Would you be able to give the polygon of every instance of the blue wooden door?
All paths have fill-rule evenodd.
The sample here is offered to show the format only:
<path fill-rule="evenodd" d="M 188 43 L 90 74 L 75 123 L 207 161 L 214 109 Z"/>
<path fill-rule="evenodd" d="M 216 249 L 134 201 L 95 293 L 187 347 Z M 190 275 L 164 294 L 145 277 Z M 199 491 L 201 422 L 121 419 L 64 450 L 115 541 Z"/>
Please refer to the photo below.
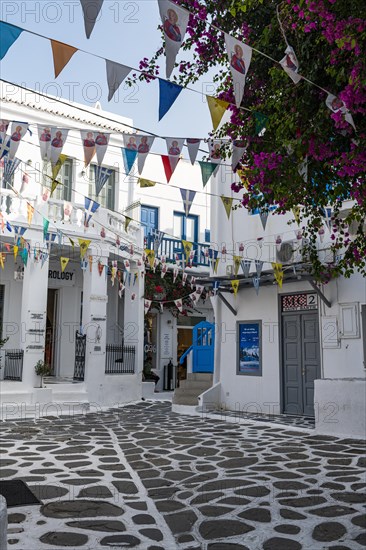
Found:
<path fill-rule="evenodd" d="M 143 225 L 144 229 L 144 236 L 146 237 L 154 233 L 154 230 L 158 229 L 158 208 L 147 206 L 141 205 L 141 221 Z"/>
<path fill-rule="evenodd" d="M 205 321 L 202 321 L 193 328 L 193 342 L 192 346 L 193 350 L 193 359 L 192 372 L 196 372 L 213 373 L 214 367 L 214 348 L 215 338 L 214 325 Z"/>

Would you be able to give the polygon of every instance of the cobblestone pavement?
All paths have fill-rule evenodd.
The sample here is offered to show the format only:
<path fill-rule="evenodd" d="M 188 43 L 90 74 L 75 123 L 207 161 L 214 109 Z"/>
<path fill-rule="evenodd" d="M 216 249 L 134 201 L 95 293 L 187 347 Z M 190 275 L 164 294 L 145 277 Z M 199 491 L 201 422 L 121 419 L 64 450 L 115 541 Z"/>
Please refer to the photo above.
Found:
<path fill-rule="evenodd" d="M 43 505 L 9 508 L 9 549 L 36 550 L 54 550 L 62 547 L 87 549 L 130 548 L 145 550 L 318 550 L 323 549 L 340 550 L 364 548 L 366 543 L 365 445 L 363 441 L 314 435 L 311 430 L 299 430 L 290 426 L 272 425 L 244 420 L 240 425 L 219 419 L 172 414 L 170 402 L 143 402 L 121 408 L 83 416 L 2 422 L 0 445 L 2 479 L 23 478 L 42 501 Z"/>

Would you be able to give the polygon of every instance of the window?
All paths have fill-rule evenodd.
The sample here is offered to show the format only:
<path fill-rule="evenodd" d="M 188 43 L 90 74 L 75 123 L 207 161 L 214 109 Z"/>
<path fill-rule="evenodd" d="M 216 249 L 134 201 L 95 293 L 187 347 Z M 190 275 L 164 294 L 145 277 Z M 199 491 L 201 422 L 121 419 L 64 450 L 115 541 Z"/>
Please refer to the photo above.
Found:
<path fill-rule="evenodd" d="M 205 243 L 210 243 L 211 241 L 210 235 L 210 231 L 209 229 L 205 229 Z"/>
<path fill-rule="evenodd" d="M 10 181 L 11 182 L 6 183 L 5 184 L 3 180 L 4 170 L 4 158 L 0 159 L 0 187 L 5 189 L 9 189 L 10 190 L 14 184 L 14 174 L 11 176 Z"/>
<path fill-rule="evenodd" d="M 62 200 L 70 202 L 72 197 L 73 175 L 73 163 L 72 159 L 67 158 L 64 162 L 56 179 L 62 183 L 56 187 L 56 188 L 52 195 L 52 198 L 58 200 Z M 43 166 L 42 179 L 42 185 L 43 185 L 49 188 L 51 187 L 52 179 L 52 170 L 51 163 L 46 161 Z"/>
<path fill-rule="evenodd" d="M 198 242 L 198 216 L 192 215 L 187 216 L 183 213 L 178 212 L 174 212 L 173 229 L 173 234 L 175 238 L 180 239 L 186 240 L 192 242 Z"/>
<path fill-rule="evenodd" d="M 0 285 L 0 339 L 2 338 L 3 322 L 4 302 L 5 287 L 4 285 Z"/>
<path fill-rule="evenodd" d="M 89 192 L 88 196 L 92 199 L 97 202 L 103 207 L 111 210 L 115 210 L 115 196 L 116 178 L 116 174 L 115 170 L 112 170 L 111 174 L 101 190 L 98 195 L 96 194 L 95 177 L 95 165 L 90 165 L 89 174 Z"/>

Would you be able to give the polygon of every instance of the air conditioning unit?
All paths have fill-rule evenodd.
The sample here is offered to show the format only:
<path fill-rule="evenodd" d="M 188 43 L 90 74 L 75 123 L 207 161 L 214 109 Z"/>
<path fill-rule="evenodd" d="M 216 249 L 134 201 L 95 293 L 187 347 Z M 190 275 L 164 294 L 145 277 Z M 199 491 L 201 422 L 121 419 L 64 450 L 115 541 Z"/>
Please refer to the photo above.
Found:
<path fill-rule="evenodd" d="M 276 255 L 277 262 L 284 264 L 288 263 L 292 263 L 294 260 L 295 245 L 294 241 L 290 240 L 292 241 L 286 241 L 282 242 L 279 249 L 277 250 Z"/>

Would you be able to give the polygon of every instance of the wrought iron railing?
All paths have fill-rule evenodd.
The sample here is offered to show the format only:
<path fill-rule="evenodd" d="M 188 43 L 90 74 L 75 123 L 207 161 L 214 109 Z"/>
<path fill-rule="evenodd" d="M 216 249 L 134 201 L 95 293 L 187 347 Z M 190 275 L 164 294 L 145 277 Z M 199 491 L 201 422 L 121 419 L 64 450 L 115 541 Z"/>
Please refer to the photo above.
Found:
<path fill-rule="evenodd" d="M 175 254 L 182 254 L 183 250 L 183 245 L 181 240 L 165 237 L 163 237 L 157 250 L 154 251 L 160 256 L 165 256 L 168 262 L 175 262 Z M 193 250 L 195 252 L 192 265 L 197 266 L 209 266 L 209 258 L 206 251 L 209 249 L 210 245 L 201 243 L 193 243 Z M 156 246 L 156 237 L 153 235 L 148 235 L 145 240 L 147 248 L 152 249 Z"/>
<path fill-rule="evenodd" d="M 134 346 L 127 346 L 121 345 L 107 344 L 106 349 L 106 353 L 105 374 L 135 374 L 135 362 L 136 350 Z"/>
<path fill-rule="evenodd" d="M 76 380 L 83 381 L 85 373 L 85 366 L 86 344 L 86 335 L 83 335 L 76 331 L 75 344 L 75 355 L 74 374 L 73 378 Z"/>
<path fill-rule="evenodd" d="M 24 350 L 16 350 L 6 349 L 5 352 L 5 359 L 4 378 L 5 380 L 22 381 L 23 362 Z"/>

